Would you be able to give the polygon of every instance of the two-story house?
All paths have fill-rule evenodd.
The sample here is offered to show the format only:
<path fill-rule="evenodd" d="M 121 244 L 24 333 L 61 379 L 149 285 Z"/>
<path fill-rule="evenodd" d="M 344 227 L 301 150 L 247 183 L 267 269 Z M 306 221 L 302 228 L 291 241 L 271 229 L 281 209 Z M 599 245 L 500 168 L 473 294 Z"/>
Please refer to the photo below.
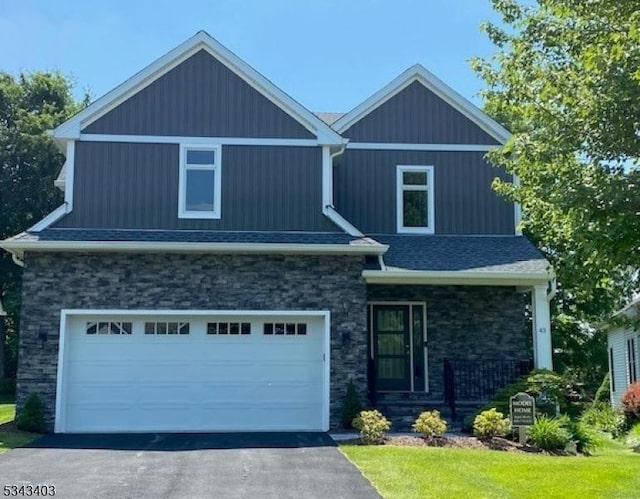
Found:
<path fill-rule="evenodd" d="M 50 430 L 60 432 L 280 430 L 325 430 L 338 425 L 342 401 L 350 380 L 369 404 L 413 403 L 422 407 L 442 403 L 466 381 L 466 390 L 477 391 L 486 378 L 512 376 L 511 367 L 533 356 L 536 367 L 551 367 L 548 287 L 553 274 L 542 255 L 518 231 L 519 207 L 498 196 L 491 188 L 493 177 L 511 178 L 486 162 L 485 154 L 508 139 L 509 132 L 419 65 L 413 67 L 344 116 L 310 112 L 210 36 L 201 31 L 51 132 L 67 158 L 56 185 L 64 190 L 65 203 L 27 231 L 0 243 L 24 269 L 18 380 L 18 406 L 34 391 L 42 397 Z M 525 308 L 530 306 L 534 327 L 525 332 Z M 458 370 L 457 386 L 446 385 L 446 379 Z"/>

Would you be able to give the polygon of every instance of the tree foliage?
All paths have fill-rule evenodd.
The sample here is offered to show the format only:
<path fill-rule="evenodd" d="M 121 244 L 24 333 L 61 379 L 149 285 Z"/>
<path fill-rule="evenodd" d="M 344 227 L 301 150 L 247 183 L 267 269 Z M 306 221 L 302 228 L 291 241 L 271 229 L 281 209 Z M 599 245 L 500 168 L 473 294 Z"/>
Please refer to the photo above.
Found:
<path fill-rule="evenodd" d="M 75 101 L 72 94 L 72 83 L 68 78 L 58 73 L 33 72 L 15 77 L 0 71 L 0 238 L 4 239 L 25 230 L 61 204 L 63 195 L 54 187 L 53 182 L 64 161 L 64 156 L 46 132 L 60 124 L 87 104 L 87 97 L 80 103 Z M 9 315 L 7 338 L 7 350 L 10 375 L 14 373 L 17 351 L 17 328 L 20 303 L 21 269 L 13 263 L 9 254 L 0 251 L 0 297 Z"/>
<path fill-rule="evenodd" d="M 638 161 L 640 157 L 640 2 L 636 0 L 541 0 L 525 3 L 514 0 L 492 0 L 494 9 L 501 15 L 502 24 L 485 23 L 483 28 L 498 50 L 489 60 L 475 59 L 472 64 L 486 82 L 484 94 L 487 112 L 506 125 L 513 134 L 505 147 L 490 154 L 491 161 L 519 178 L 519 185 L 496 181 L 496 190 L 522 204 L 524 232 L 535 241 L 555 267 L 560 285 L 554 322 L 556 344 L 575 354 L 561 359 L 565 364 L 604 363 L 603 339 L 584 326 L 586 322 L 608 317 L 638 286 L 640 215 L 640 198 Z"/>

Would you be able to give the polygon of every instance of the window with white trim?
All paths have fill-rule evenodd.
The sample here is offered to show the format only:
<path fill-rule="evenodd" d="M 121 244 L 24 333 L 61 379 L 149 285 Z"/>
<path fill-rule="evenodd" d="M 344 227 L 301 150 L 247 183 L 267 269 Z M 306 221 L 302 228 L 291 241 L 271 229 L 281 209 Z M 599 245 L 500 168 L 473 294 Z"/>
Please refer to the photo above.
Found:
<path fill-rule="evenodd" d="M 434 166 L 397 165 L 397 231 L 407 233 L 417 233 L 430 234 L 434 233 Z"/>
<path fill-rule="evenodd" d="M 220 218 L 221 198 L 221 145 L 186 145 L 182 144 L 180 148 L 179 181 L 179 218 L 205 218 L 216 219 Z"/>

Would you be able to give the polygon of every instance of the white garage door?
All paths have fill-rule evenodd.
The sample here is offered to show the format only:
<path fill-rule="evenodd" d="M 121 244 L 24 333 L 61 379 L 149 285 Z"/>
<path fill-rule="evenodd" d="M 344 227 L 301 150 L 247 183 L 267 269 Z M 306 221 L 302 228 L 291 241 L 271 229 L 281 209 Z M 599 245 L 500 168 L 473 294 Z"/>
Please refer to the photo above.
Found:
<path fill-rule="evenodd" d="M 184 316 L 150 315 L 68 316 L 63 348 L 57 432 L 173 431 L 234 431 L 321 430 L 326 429 L 327 398 L 326 385 L 324 316 L 267 316 L 239 315 Z"/>

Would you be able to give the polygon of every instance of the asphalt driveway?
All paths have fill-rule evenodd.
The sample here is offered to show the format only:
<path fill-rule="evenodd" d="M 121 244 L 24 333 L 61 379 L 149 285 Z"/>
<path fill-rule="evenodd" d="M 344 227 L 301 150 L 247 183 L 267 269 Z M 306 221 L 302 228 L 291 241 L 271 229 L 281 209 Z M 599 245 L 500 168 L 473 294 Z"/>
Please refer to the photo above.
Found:
<path fill-rule="evenodd" d="M 364 477 L 339 451 L 330 437 L 322 433 L 227 433 L 217 434 L 46 435 L 25 447 L 0 455 L 0 487 L 9 484 L 55 485 L 56 497 L 65 498 L 231 498 L 371 498 L 380 496 Z"/>

